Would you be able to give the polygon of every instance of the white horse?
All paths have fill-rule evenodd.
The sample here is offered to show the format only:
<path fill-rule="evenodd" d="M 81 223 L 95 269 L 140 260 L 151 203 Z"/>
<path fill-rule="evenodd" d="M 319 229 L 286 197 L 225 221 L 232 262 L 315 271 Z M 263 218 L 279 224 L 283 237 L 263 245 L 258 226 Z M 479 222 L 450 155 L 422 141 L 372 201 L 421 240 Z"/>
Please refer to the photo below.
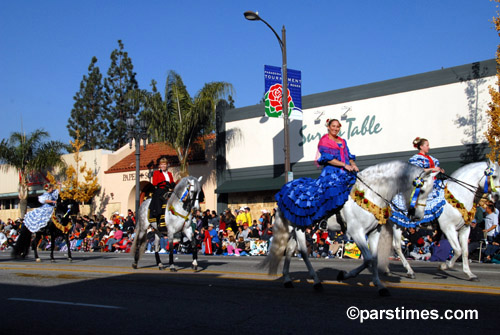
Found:
<path fill-rule="evenodd" d="M 176 186 L 166 205 L 165 220 L 169 245 L 169 266 L 171 271 L 176 271 L 174 263 L 173 251 L 174 235 L 179 232 L 183 233 L 191 243 L 193 255 L 192 269 L 196 270 L 198 265 L 197 260 L 197 248 L 193 229 L 191 223 L 193 210 L 199 209 L 199 196 L 202 189 L 200 183 L 202 176 L 198 179 L 191 176 L 182 178 Z M 140 205 L 136 227 L 136 236 L 133 243 L 132 252 L 134 255 L 133 269 L 137 269 L 137 264 L 146 246 L 147 228 L 151 225 L 158 232 L 158 224 L 148 222 L 148 210 L 151 200 L 149 198 Z M 159 256 L 159 235 L 155 234 L 155 258 L 160 271 L 164 268 Z"/>
<path fill-rule="evenodd" d="M 474 217 L 475 207 L 485 192 L 485 183 L 490 180 L 487 186 L 487 193 L 491 193 L 492 188 L 498 188 L 498 182 L 500 171 L 498 163 L 492 163 L 479 162 L 467 164 L 455 171 L 451 176 L 450 180 L 445 181 L 446 188 L 456 201 L 445 195 L 446 203 L 438 220 L 440 228 L 446 236 L 454 252 L 452 259 L 440 265 L 441 270 L 452 269 L 457 259 L 462 255 L 463 272 L 468 276 L 469 280 L 476 281 L 478 280 L 477 276 L 471 272 L 468 260 L 468 240 L 470 229 L 469 223 Z M 415 279 L 415 273 L 404 256 L 401 249 L 402 234 L 403 229 L 394 223 L 392 231 L 393 237 L 393 246 L 407 272 L 407 277 Z M 464 210 L 457 210 L 457 202 L 463 204 Z M 472 216 L 464 218 L 464 214 L 467 216 L 469 212 Z M 492 174 L 487 177 L 486 174 Z"/>
<path fill-rule="evenodd" d="M 363 255 L 363 264 L 349 273 L 341 272 L 338 278 L 340 280 L 356 276 L 364 269 L 369 267 L 373 276 L 373 282 L 378 289 L 380 295 L 389 295 L 388 291 L 379 279 L 377 265 L 377 250 L 380 233 L 379 218 L 383 217 L 388 205 L 386 199 L 392 199 L 395 194 L 402 193 L 405 199 L 409 199 L 414 188 L 413 184 L 416 180 L 420 181 L 420 192 L 417 200 L 425 200 L 432 189 L 434 173 L 426 172 L 421 168 L 399 161 L 393 161 L 372 166 L 358 173 L 358 179 L 353 187 L 351 195 L 340 212 L 347 224 L 347 232 L 353 239 Z M 268 268 L 270 274 L 276 273 L 281 260 L 286 251 L 283 273 L 285 287 L 293 287 L 289 271 L 290 260 L 294 251 L 298 249 L 309 271 L 309 275 L 314 279 L 314 288 L 318 290 L 322 289 L 322 285 L 308 257 L 304 230 L 296 227 L 294 223 L 284 218 L 278 207 L 273 228 L 273 238 L 268 255 L 261 265 Z M 420 203 L 415 208 L 415 218 L 423 218 L 424 208 Z M 378 211 L 378 218 L 365 208 L 370 207 L 374 213 Z M 389 248 L 387 248 L 387 258 L 388 258 Z M 368 244 L 366 239 L 368 235 Z"/>

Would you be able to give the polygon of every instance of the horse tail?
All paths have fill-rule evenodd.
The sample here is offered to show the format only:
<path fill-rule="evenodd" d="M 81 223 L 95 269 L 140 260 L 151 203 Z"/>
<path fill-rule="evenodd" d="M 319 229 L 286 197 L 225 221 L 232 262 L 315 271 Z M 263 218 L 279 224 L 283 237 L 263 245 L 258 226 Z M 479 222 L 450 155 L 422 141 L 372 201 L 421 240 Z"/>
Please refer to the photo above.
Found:
<path fill-rule="evenodd" d="M 273 235 L 271 244 L 269 250 L 267 257 L 258 265 L 262 268 L 268 268 L 268 274 L 276 274 L 279 265 L 287 247 L 290 235 L 289 229 L 288 222 L 282 215 L 281 211 L 278 209 L 275 216 L 275 221 L 273 227 Z"/>
<path fill-rule="evenodd" d="M 139 209 L 139 213 L 136 213 L 137 218 L 135 232 L 135 237 L 133 241 L 130 253 L 133 255 L 136 255 L 138 261 L 140 257 L 144 252 L 147 245 L 146 241 L 147 239 L 146 229 L 149 224 L 148 217 L 148 210 L 151 199 L 148 199 L 142 203 Z M 135 252 L 138 251 L 138 253 Z"/>
<path fill-rule="evenodd" d="M 379 271 L 384 272 L 388 271 L 389 259 L 390 254 L 393 249 L 393 233 L 392 226 L 388 223 L 381 225 L 381 229 L 380 234 L 378 246 L 378 267 Z"/>
<path fill-rule="evenodd" d="M 24 224 L 20 229 L 20 233 L 13 247 L 12 254 L 12 258 L 26 257 L 29 252 L 29 249 L 31 241 L 32 235 L 31 231 L 28 230 Z"/>

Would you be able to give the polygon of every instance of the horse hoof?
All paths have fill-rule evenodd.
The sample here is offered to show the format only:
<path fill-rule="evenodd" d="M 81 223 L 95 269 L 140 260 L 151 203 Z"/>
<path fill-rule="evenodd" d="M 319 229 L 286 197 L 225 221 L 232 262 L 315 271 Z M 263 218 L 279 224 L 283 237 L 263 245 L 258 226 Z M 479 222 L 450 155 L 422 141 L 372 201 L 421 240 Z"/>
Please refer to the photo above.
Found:
<path fill-rule="evenodd" d="M 447 269 L 448 268 L 446 264 L 443 263 L 439 265 L 438 269 L 443 271 Z"/>
<path fill-rule="evenodd" d="M 162 263 L 158 263 L 160 264 L 157 264 L 158 268 L 160 269 L 158 270 L 163 270 L 164 268 L 163 264 Z"/>
<path fill-rule="evenodd" d="M 379 295 L 385 297 L 391 296 L 391 295 L 388 289 L 387 288 L 383 288 L 379 290 Z"/>
<path fill-rule="evenodd" d="M 170 272 L 177 272 L 176 268 L 174 267 L 170 267 Z"/>
<path fill-rule="evenodd" d="M 407 278 L 412 279 L 416 279 L 416 277 L 414 273 L 408 273 L 407 276 Z"/>
<path fill-rule="evenodd" d="M 321 282 L 319 283 L 314 284 L 314 286 L 313 287 L 316 292 L 322 292 L 323 290 L 323 286 Z"/>
<path fill-rule="evenodd" d="M 472 277 L 468 279 L 470 280 L 469 281 L 475 282 L 479 282 L 480 281 L 478 277 Z"/>
<path fill-rule="evenodd" d="M 137 263 L 133 263 L 132 266 L 133 269 L 137 269 Z"/>
<path fill-rule="evenodd" d="M 339 281 L 343 281 L 345 278 L 346 272 L 344 271 L 340 271 L 337 277 L 338 282 Z"/>
<path fill-rule="evenodd" d="M 55 259 L 51 259 L 52 264 L 53 263 L 56 263 Z"/>
<path fill-rule="evenodd" d="M 68 258 L 68 259 L 70 263 L 74 261 L 73 260 L 72 258 Z"/>
<path fill-rule="evenodd" d="M 193 265 L 192 264 L 192 269 L 195 271 L 197 271 L 197 266 Z"/>
<path fill-rule="evenodd" d="M 38 258 L 37 257 L 36 262 L 41 262 L 41 260 L 42 259 Z"/>
<path fill-rule="evenodd" d="M 290 281 L 286 282 L 284 284 L 285 289 L 286 288 L 294 288 L 293 283 Z"/>

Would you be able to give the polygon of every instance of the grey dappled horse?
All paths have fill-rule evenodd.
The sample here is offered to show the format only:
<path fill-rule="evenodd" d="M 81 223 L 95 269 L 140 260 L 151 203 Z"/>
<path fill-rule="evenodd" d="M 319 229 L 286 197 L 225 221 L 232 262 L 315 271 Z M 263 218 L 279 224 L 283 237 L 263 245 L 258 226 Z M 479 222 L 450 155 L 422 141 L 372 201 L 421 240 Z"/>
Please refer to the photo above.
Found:
<path fill-rule="evenodd" d="M 193 256 L 192 268 L 196 270 L 198 265 L 197 260 L 197 252 L 196 241 L 194 237 L 194 232 L 191 225 L 193 210 L 199 209 L 200 193 L 202 190 L 200 182 L 203 177 L 197 178 L 189 176 L 181 179 L 174 189 L 172 194 L 167 202 L 165 214 L 165 220 L 169 245 L 169 266 L 171 271 L 175 271 L 173 252 L 174 246 L 173 247 L 174 234 L 181 232 L 191 241 Z M 157 223 L 150 224 L 148 217 L 148 210 L 151 199 L 147 199 L 140 206 L 136 228 L 136 234 L 131 251 L 134 255 L 134 261 L 132 265 L 135 270 L 141 255 L 144 251 L 147 243 L 147 230 L 150 225 L 154 227 L 157 232 L 159 232 Z M 155 237 L 155 257 L 158 268 L 164 269 L 159 256 L 159 238 L 157 234 Z"/>
<path fill-rule="evenodd" d="M 464 205 L 465 209 L 470 212 L 475 204 L 477 205 L 479 201 L 484 194 L 491 194 L 492 190 L 500 188 L 499 183 L 500 168 L 497 162 L 493 163 L 490 161 L 489 163 L 481 162 L 471 163 L 464 166 L 455 171 L 451 176 L 450 180 L 445 181 L 445 185 L 454 198 Z M 456 207 L 456 203 L 452 204 L 447 200 L 443 211 L 438 219 L 439 225 L 442 231 L 446 236 L 454 252 L 453 258 L 451 260 L 441 264 L 439 269 L 444 270 L 453 268 L 455 261 L 462 255 L 463 271 L 467 276 L 469 280 L 476 281 L 478 280 L 477 276 L 471 272 L 468 260 L 468 240 L 470 229 L 469 221 L 466 223 L 463 216 Z M 408 278 L 415 278 L 415 273 L 403 254 L 401 249 L 402 233 L 402 228 L 394 224 L 392 229 L 393 237 L 393 246 L 407 271 Z M 484 192 L 488 178 L 490 184 L 486 188 L 487 192 Z"/>
<path fill-rule="evenodd" d="M 424 214 L 425 202 L 429 193 L 432 191 L 433 179 L 436 173 L 426 172 L 422 168 L 400 161 L 392 161 L 371 166 L 358 173 L 358 179 L 353 187 L 358 190 L 363 192 L 366 199 L 382 209 L 387 206 L 386 199 L 392 199 L 396 194 L 401 193 L 405 199 L 410 199 L 414 188 L 413 183 L 416 178 L 421 178 L 423 182 L 415 209 L 415 218 L 422 218 Z M 363 259 L 362 265 L 348 273 L 340 272 L 338 280 L 342 280 L 357 276 L 363 269 L 368 268 L 372 271 L 372 280 L 381 295 L 390 295 L 388 291 L 379 279 L 377 264 L 378 249 L 381 226 L 374 215 L 357 204 L 350 196 L 340 212 L 347 226 L 347 231 L 362 253 Z M 285 254 L 285 262 L 283 268 L 283 276 L 285 287 L 293 287 L 289 271 L 290 260 L 294 251 L 298 249 L 309 271 L 310 276 L 314 279 L 314 289 L 322 289 L 321 281 L 314 270 L 308 257 L 304 230 L 296 227 L 294 223 L 284 218 L 278 208 L 273 229 L 273 238 L 268 255 L 261 265 L 268 268 L 270 273 L 276 273 L 282 258 Z M 381 248 L 388 255 L 380 255 L 380 257 L 388 258 L 389 248 Z M 389 244 L 390 240 L 379 242 Z"/>

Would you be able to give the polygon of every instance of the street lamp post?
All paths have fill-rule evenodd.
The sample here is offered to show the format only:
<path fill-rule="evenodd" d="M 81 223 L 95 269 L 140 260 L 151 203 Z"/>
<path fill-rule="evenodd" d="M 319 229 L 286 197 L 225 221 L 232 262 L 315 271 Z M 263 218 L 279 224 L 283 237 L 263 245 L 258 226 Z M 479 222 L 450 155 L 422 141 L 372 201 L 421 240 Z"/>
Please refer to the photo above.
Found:
<path fill-rule="evenodd" d="M 288 90 L 287 67 L 286 42 L 286 32 L 284 24 L 282 30 L 282 37 L 281 39 L 274 29 L 264 20 L 255 12 L 250 11 L 246 11 L 244 15 L 247 20 L 256 21 L 261 21 L 269 27 L 273 32 L 278 40 L 281 49 L 282 55 L 282 108 L 284 123 L 284 154 L 285 158 L 284 162 L 285 170 L 285 182 L 287 183 L 293 179 L 293 175 L 291 171 L 290 164 L 290 154 L 289 131 L 288 104 Z"/>
<path fill-rule="evenodd" d="M 135 145 L 136 153 L 135 151 L 136 161 L 136 170 L 135 179 L 136 183 L 135 206 L 135 212 L 136 220 L 139 211 L 140 203 L 140 141 L 142 138 L 143 142 L 144 150 L 146 150 L 146 139 L 148 138 L 147 133 L 146 122 L 141 119 L 137 125 L 133 116 L 129 116 L 126 121 L 127 127 L 127 134 L 129 141 L 129 145 L 132 149 L 132 141 L 135 140 Z"/>

